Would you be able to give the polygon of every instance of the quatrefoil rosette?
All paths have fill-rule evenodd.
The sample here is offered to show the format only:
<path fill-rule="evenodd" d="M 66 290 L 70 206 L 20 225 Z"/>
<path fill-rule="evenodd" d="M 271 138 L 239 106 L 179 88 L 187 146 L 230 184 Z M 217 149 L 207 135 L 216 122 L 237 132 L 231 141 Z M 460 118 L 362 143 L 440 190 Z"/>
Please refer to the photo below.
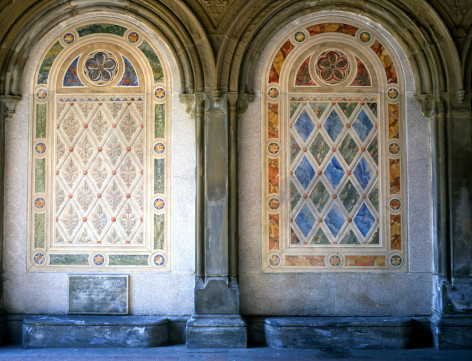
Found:
<path fill-rule="evenodd" d="M 84 65 L 84 73 L 87 78 L 91 83 L 95 85 L 102 86 L 106 85 L 112 82 L 116 77 L 118 73 L 119 68 L 117 59 L 111 52 L 103 50 L 98 50 L 91 53 L 85 58 Z"/>
<path fill-rule="evenodd" d="M 345 54 L 338 50 L 328 50 L 319 55 L 315 63 L 315 69 L 316 73 L 322 82 L 328 85 L 337 85 L 343 83 L 348 77 L 351 71 L 351 67 L 348 58 Z"/>

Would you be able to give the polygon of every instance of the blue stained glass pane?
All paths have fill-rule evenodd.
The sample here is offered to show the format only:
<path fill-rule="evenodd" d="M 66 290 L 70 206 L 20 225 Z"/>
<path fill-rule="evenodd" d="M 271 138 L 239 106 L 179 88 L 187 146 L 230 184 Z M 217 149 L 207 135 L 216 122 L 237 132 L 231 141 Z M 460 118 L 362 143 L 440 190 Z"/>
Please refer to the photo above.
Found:
<path fill-rule="evenodd" d="M 367 188 L 366 187 L 369 183 L 374 173 L 373 169 L 371 167 L 366 160 L 365 157 L 362 157 L 357 166 L 353 172 L 356 178 L 363 189 Z"/>
<path fill-rule="evenodd" d="M 358 135 L 360 139 L 361 139 L 363 143 L 367 137 L 372 129 L 373 125 L 368 116 L 363 109 L 361 111 L 357 117 L 356 121 L 354 122 L 352 126 Z"/>
<path fill-rule="evenodd" d="M 344 217 L 339 209 L 336 204 L 333 204 L 333 205 L 324 220 L 327 226 L 335 238 L 337 236 L 343 225 L 345 221 Z"/>
<path fill-rule="evenodd" d="M 368 208 L 364 203 L 359 210 L 355 218 L 354 217 L 354 222 L 357 226 L 362 235 L 365 237 L 368 233 L 374 223 L 375 219 L 372 215 Z"/>
<path fill-rule="evenodd" d="M 324 124 L 324 127 L 329 135 L 334 143 L 343 129 L 344 125 L 340 118 L 335 110 L 336 109 L 333 109 Z"/>
<path fill-rule="evenodd" d="M 294 125 L 298 133 L 304 142 L 307 140 L 313 130 L 315 126 L 313 122 L 310 117 L 306 111 L 307 110 L 303 110 L 300 114 L 297 120 Z"/>
<path fill-rule="evenodd" d="M 306 189 L 313 178 L 315 174 L 315 170 L 314 169 L 307 159 L 305 155 L 297 168 L 294 173 L 297 178 L 304 189 Z"/>
<path fill-rule="evenodd" d="M 333 156 L 324 173 L 325 176 L 333 187 L 335 189 L 343 177 L 344 175 L 344 170 L 335 156 Z"/>
<path fill-rule="evenodd" d="M 315 218 L 312 213 L 306 205 L 304 205 L 295 219 L 295 221 L 298 226 L 305 237 L 307 237 L 307 236 L 311 230 L 315 222 Z"/>

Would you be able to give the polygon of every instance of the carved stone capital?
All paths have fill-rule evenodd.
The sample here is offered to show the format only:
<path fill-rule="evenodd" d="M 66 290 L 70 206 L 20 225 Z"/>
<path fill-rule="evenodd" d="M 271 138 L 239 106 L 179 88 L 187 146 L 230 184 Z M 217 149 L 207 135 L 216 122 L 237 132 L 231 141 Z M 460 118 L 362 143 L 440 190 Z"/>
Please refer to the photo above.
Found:
<path fill-rule="evenodd" d="M 17 96 L 1 96 L 0 99 L 0 107 L 2 112 L 1 115 L 3 119 L 6 123 L 9 119 L 12 119 L 15 114 L 16 110 L 16 107 L 19 101 L 21 101 L 21 97 Z"/>
<path fill-rule="evenodd" d="M 437 104 L 436 104 L 438 100 L 436 96 L 433 94 L 416 94 L 414 97 L 417 102 L 419 103 L 422 113 L 424 117 L 429 118 L 433 117 L 437 111 Z"/>

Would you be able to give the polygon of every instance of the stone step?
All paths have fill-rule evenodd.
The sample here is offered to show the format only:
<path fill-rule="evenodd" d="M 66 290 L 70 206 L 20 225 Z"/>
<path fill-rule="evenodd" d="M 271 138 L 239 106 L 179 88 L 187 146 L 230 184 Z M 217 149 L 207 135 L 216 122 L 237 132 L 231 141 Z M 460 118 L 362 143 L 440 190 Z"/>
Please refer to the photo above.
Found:
<path fill-rule="evenodd" d="M 427 347 L 431 347 L 433 342 L 429 319 L 425 317 L 412 318 L 408 317 L 281 317 L 279 318 L 266 318 L 264 327 L 267 346 L 275 348 L 306 348 L 339 349 L 349 348 L 366 349 L 393 349 Z"/>
<path fill-rule="evenodd" d="M 167 318 L 154 316 L 119 316 L 71 315 L 46 315 L 42 316 L 30 316 L 23 319 L 23 348 L 81 347 L 154 347 L 167 345 L 169 337 L 169 323 Z"/>

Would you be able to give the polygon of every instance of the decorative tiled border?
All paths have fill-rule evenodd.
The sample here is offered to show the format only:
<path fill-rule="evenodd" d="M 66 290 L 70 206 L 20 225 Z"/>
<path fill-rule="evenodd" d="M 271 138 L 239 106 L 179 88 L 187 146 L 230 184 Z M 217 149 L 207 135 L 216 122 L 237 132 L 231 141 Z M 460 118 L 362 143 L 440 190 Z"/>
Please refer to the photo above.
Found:
<path fill-rule="evenodd" d="M 403 109 L 402 86 L 398 82 L 398 73 L 390 53 L 371 31 L 354 25 L 335 23 L 322 23 L 295 30 L 276 52 L 272 62 L 267 69 L 268 73 L 263 113 L 264 114 L 262 151 L 263 155 L 263 258 L 262 263 L 264 272 L 359 272 L 373 271 L 378 272 L 407 272 L 407 243 L 405 221 L 406 215 L 403 132 Z M 374 247 L 364 244 L 355 247 L 344 245 L 339 245 L 308 247 L 290 247 L 289 221 L 287 204 L 290 192 L 287 181 L 289 177 L 285 159 L 289 151 L 286 138 L 290 110 L 289 102 L 294 100 L 302 102 L 341 102 L 378 102 L 379 139 L 382 148 L 379 153 L 379 175 L 381 192 L 380 203 L 380 244 Z M 360 43 L 359 48 L 372 59 L 379 59 L 384 72 L 386 88 L 370 94 L 354 94 L 355 90 L 349 91 L 349 95 L 337 94 L 316 94 L 317 80 L 311 77 L 308 70 L 312 54 L 303 62 L 298 64 L 299 69 L 293 86 L 314 87 L 301 94 L 287 94 L 280 84 L 281 74 L 290 71 L 283 67 L 292 54 L 300 54 L 299 48 L 309 46 L 307 40 L 327 33 L 338 33 L 337 41 L 342 41 L 343 37 L 356 39 Z M 356 55 L 357 65 L 357 79 L 361 79 L 359 75 L 363 73 L 365 79 L 350 86 L 372 86 L 369 70 Z M 299 75 L 304 63 L 306 70 Z"/>
<path fill-rule="evenodd" d="M 59 271 L 84 270 L 112 272 L 127 269 L 135 269 L 141 271 L 170 271 L 169 215 L 170 211 L 170 121 L 169 116 L 170 102 L 166 94 L 168 90 L 168 77 L 157 52 L 143 33 L 124 24 L 92 23 L 64 31 L 45 54 L 34 79 L 37 84 L 34 89 L 31 146 L 30 227 L 29 233 L 28 266 L 29 271 Z M 144 238 L 142 245 L 137 244 L 107 245 L 100 243 L 80 245 L 57 244 L 54 240 L 55 229 L 56 195 L 55 182 L 56 172 L 56 130 L 55 123 L 61 112 L 75 106 L 89 113 L 92 109 L 114 103 L 122 103 L 126 107 L 139 108 L 143 120 L 142 127 L 145 132 L 143 159 L 143 166 L 140 177 L 144 177 L 144 213 L 138 222 L 143 224 Z M 50 74 L 56 74 L 64 59 L 75 50 L 83 46 L 83 39 L 89 42 L 92 35 L 104 43 L 114 37 L 114 42 L 148 61 L 150 79 L 151 93 L 147 94 L 138 90 L 124 93 L 105 93 L 84 93 L 80 87 L 73 89 L 55 89 L 55 80 Z M 124 74 L 137 74 L 133 67 L 126 73 L 127 58 L 120 56 L 118 60 L 124 59 Z M 114 86 L 138 86 L 136 81 L 122 82 Z M 92 120 L 84 116 L 82 120 L 85 129 Z M 83 89 L 90 86 L 88 82 L 80 85 Z"/>

